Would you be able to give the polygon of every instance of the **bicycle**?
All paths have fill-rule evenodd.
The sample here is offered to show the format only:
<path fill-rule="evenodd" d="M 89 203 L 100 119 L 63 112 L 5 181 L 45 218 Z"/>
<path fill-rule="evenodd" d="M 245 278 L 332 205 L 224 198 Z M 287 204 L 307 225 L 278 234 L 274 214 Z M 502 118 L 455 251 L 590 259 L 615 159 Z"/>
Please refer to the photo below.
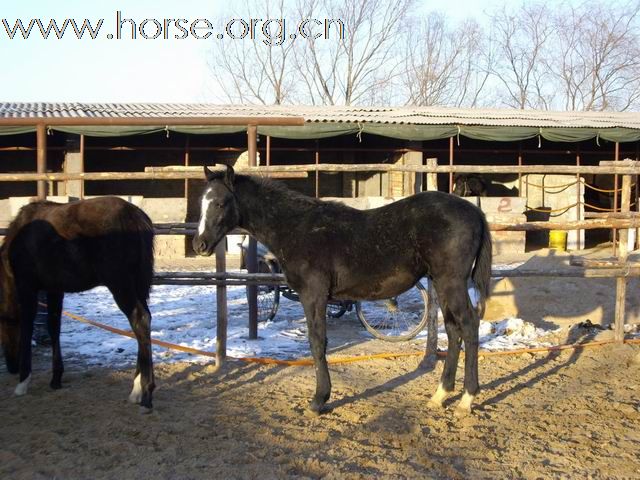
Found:
<path fill-rule="evenodd" d="M 409 340 L 418 335 L 425 327 L 428 319 L 429 296 L 422 282 L 418 281 L 411 289 L 395 297 L 381 300 L 369 300 L 359 301 L 330 299 L 327 306 L 327 316 L 334 318 L 339 318 L 348 312 L 355 310 L 359 320 L 366 330 L 378 339 L 393 342 Z M 257 285 L 258 321 L 270 321 L 274 319 L 278 310 L 281 296 L 289 300 L 299 302 L 299 294 L 287 285 Z M 282 273 L 280 266 L 274 255 L 263 245 L 258 242 L 257 249 L 257 272 L 262 273 Z M 241 249 L 241 266 L 245 269 L 245 259 L 248 247 L 248 236 L 239 245 Z"/>

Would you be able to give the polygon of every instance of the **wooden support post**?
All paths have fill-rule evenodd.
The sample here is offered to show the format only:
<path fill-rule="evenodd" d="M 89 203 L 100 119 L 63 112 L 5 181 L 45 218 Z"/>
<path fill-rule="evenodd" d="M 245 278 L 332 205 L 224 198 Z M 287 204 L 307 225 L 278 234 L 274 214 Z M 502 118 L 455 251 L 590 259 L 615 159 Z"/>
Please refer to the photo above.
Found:
<path fill-rule="evenodd" d="M 38 174 L 46 173 L 47 165 L 47 150 L 46 127 L 43 123 L 39 123 L 36 127 L 37 155 L 37 163 L 36 170 Z M 45 200 L 47 195 L 46 188 L 46 181 L 42 180 L 37 180 L 37 198 L 40 200 Z"/>
<path fill-rule="evenodd" d="M 184 163 L 185 167 L 190 167 L 190 137 L 187 133 L 186 138 L 184 156 Z M 188 206 L 189 196 L 189 180 L 185 178 L 184 183 L 184 197 Z"/>
<path fill-rule="evenodd" d="M 271 164 L 271 138 L 270 136 L 266 136 L 266 166 L 270 166 Z"/>
<path fill-rule="evenodd" d="M 618 174 L 614 174 L 613 210 L 614 212 L 618 212 L 618 205 L 619 207 L 618 198 Z M 618 234 L 617 230 L 613 229 L 612 232 L 612 237 L 613 255 L 616 256 L 618 238 Z M 619 144 L 620 143 L 616 142 L 614 152 L 614 161 L 619 161 Z"/>
<path fill-rule="evenodd" d="M 319 140 L 315 140 L 315 156 L 314 158 L 316 167 L 318 164 L 319 166 L 319 160 L 320 156 L 319 151 Z M 319 173 L 317 170 L 315 173 L 315 197 L 319 199 Z"/>
<path fill-rule="evenodd" d="M 616 279 L 616 296 L 614 328 L 614 337 L 616 341 L 622 343 L 624 339 L 625 309 L 627 280 L 626 277 L 620 277 Z M 628 213 L 630 210 L 631 186 L 631 175 L 623 175 L 622 180 L 621 213 Z M 618 254 L 618 262 L 626 265 L 628 253 L 628 241 L 629 231 L 626 229 L 619 230 Z"/>
<path fill-rule="evenodd" d="M 254 340 L 258 338 L 258 326 L 257 285 L 249 285 L 247 288 L 247 295 L 249 315 L 249 331 L 248 338 Z M 251 168 L 257 166 L 257 127 L 254 125 L 248 125 L 248 163 Z M 247 254 L 247 269 L 249 273 L 257 273 L 257 241 L 252 237 L 250 237 Z"/>
<path fill-rule="evenodd" d="M 225 285 L 216 285 L 216 292 L 217 314 L 216 341 L 216 365 L 218 368 L 222 366 L 226 359 L 227 331 L 228 316 L 227 313 L 227 291 Z M 226 249 L 224 238 L 217 246 L 215 251 L 216 261 L 216 273 L 226 272 Z"/>
<path fill-rule="evenodd" d="M 426 191 L 438 191 L 438 184 L 437 173 L 433 172 L 434 173 L 426 173 Z M 437 158 L 426 158 L 426 165 L 433 168 L 437 167 Z"/>
<path fill-rule="evenodd" d="M 80 143 L 81 171 L 84 173 L 86 169 L 85 162 L 86 162 L 85 155 L 85 135 L 81 133 L 80 138 Z M 84 179 L 80 179 L 80 199 L 84 199 L 85 195 L 85 183 Z"/>
<path fill-rule="evenodd" d="M 453 167 L 454 153 L 454 137 L 450 137 L 449 146 L 449 165 Z M 450 171 L 449 176 L 449 193 L 452 193 L 454 188 L 453 179 L 454 173 Z"/>

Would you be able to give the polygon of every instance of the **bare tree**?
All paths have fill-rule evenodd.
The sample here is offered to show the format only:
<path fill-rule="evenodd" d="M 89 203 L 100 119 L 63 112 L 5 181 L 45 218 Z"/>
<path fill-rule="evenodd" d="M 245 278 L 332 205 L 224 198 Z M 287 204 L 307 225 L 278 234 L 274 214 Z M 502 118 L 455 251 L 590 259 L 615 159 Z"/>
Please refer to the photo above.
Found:
<path fill-rule="evenodd" d="M 542 61 L 548 53 L 549 43 L 552 32 L 551 24 L 548 20 L 552 14 L 545 4 L 523 4 L 519 9 L 512 11 L 504 6 L 491 15 L 491 35 L 493 42 L 493 48 L 498 59 L 492 71 L 500 86 L 502 100 L 506 106 L 519 109 L 530 108 L 549 108 L 553 98 L 553 91 L 546 87 L 548 74 Z"/>
<path fill-rule="evenodd" d="M 620 7 L 593 2 L 589 2 L 576 7 L 569 5 L 555 17 L 555 30 L 558 40 L 554 42 L 556 55 L 547 58 L 547 65 L 556 78 L 563 98 L 559 107 L 569 110 L 613 110 L 622 111 L 640 106 L 640 37 L 637 31 L 640 26 L 638 21 L 639 7 L 637 2 Z"/>
<path fill-rule="evenodd" d="M 229 15 L 226 25 L 221 25 L 225 38 L 214 40 L 210 64 L 213 75 L 227 99 L 232 103 L 242 103 L 281 104 L 291 100 L 295 91 L 295 76 L 293 71 L 292 52 L 295 43 L 288 41 L 282 19 L 286 19 L 287 13 L 284 0 L 267 0 L 256 2 L 246 0 L 240 9 Z"/>
<path fill-rule="evenodd" d="M 464 22 L 456 29 L 449 29 L 445 16 L 438 13 L 431 13 L 414 27 L 407 37 L 405 67 L 402 82 L 407 93 L 407 103 L 422 106 L 440 105 L 459 106 L 477 106 L 488 77 L 492 56 L 486 55 L 484 35 L 478 23 L 472 20 Z"/>
<path fill-rule="evenodd" d="M 339 22 L 344 33 L 343 38 L 306 38 L 300 49 L 295 50 L 296 63 L 308 98 L 314 104 L 370 104 L 376 101 L 392 101 L 393 95 L 381 95 L 381 91 L 389 92 L 394 79 L 400 74 L 398 68 L 402 63 L 404 52 L 398 48 L 407 16 L 415 0 L 350 0 L 322 2 L 315 0 L 299 0 L 298 11 L 301 18 L 332 19 Z"/>

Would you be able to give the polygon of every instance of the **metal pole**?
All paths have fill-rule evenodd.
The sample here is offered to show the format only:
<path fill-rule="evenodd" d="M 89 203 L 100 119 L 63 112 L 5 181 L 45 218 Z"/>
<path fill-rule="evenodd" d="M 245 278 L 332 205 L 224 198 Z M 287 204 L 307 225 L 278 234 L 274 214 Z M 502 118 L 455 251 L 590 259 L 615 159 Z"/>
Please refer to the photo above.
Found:
<path fill-rule="evenodd" d="M 227 331 L 227 325 L 228 321 L 227 312 L 227 293 L 225 284 L 216 285 L 217 322 L 216 331 L 216 365 L 218 368 L 222 366 L 226 359 Z M 225 241 L 223 240 L 217 245 L 215 253 L 216 259 L 216 273 L 226 272 L 226 262 Z"/>
<path fill-rule="evenodd" d="M 47 147 L 46 130 L 46 126 L 42 123 L 38 123 L 36 127 L 37 155 L 37 162 L 36 171 L 41 174 L 46 172 L 47 164 L 46 151 Z M 46 182 L 40 179 L 37 183 L 37 198 L 40 200 L 46 200 Z"/>
<path fill-rule="evenodd" d="M 258 339 L 258 328 L 257 293 L 257 287 L 255 284 L 247 286 L 247 296 L 249 312 L 249 339 Z M 254 125 L 249 125 L 247 130 L 248 138 L 248 163 L 251 168 L 257 165 L 257 127 Z M 247 269 L 249 273 L 257 273 L 257 241 L 251 236 L 249 242 L 247 256 Z"/>

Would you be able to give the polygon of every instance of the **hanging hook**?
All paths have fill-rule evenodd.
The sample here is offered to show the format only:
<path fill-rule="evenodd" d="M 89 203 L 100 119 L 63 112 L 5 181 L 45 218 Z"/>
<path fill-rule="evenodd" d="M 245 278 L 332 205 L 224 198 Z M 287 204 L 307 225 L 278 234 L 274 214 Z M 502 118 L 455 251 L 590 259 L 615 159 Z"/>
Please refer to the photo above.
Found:
<path fill-rule="evenodd" d="M 357 135 L 356 135 L 359 140 L 360 144 L 362 141 L 362 135 L 364 127 L 360 122 L 357 123 L 358 127 L 358 131 Z"/>

